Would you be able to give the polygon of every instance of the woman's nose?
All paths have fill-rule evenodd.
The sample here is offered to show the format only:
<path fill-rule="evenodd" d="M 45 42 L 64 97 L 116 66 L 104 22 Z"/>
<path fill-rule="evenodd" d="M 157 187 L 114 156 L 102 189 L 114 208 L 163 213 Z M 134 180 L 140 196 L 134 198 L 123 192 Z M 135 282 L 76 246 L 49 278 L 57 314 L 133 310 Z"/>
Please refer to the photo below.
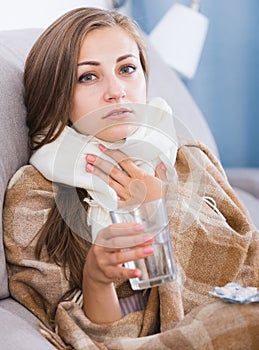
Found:
<path fill-rule="evenodd" d="M 117 77 L 109 77 L 111 78 L 107 79 L 106 86 L 105 85 L 104 99 L 107 101 L 112 101 L 119 102 L 125 98 L 126 96 L 125 88 L 123 82 Z"/>

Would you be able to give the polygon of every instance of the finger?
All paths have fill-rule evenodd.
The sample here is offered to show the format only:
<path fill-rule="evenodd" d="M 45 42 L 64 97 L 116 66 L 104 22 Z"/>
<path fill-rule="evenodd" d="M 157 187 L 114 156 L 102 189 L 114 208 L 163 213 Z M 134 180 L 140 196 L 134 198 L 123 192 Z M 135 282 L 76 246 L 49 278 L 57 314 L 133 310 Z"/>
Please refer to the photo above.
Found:
<path fill-rule="evenodd" d="M 130 198 L 130 194 L 127 188 L 126 188 L 118 182 L 113 179 L 108 175 L 106 174 L 94 165 L 90 164 L 87 164 L 86 166 L 86 170 L 87 172 L 97 176 L 115 190 L 115 191 L 120 199 L 125 200 L 129 199 Z"/>
<path fill-rule="evenodd" d="M 127 235 L 133 235 L 137 233 L 145 231 L 143 225 L 137 222 L 132 221 L 130 222 L 126 222 L 114 223 L 100 230 L 97 236 L 97 237 L 101 236 L 105 238 L 105 239 L 109 239 L 111 237 Z"/>
<path fill-rule="evenodd" d="M 86 156 L 87 166 L 86 166 L 89 171 L 93 168 L 91 165 L 93 166 L 94 164 L 95 168 L 99 168 L 104 174 L 110 175 L 111 172 L 113 168 L 117 168 L 119 170 L 114 164 L 97 156 L 93 154 L 87 154 Z"/>
<path fill-rule="evenodd" d="M 132 177 L 139 177 L 142 175 L 143 171 L 134 163 L 132 159 L 129 158 L 126 154 L 121 151 L 117 149 L 116 150 L 110 149 L 105 148 L 103 145 L 100 145 L 100 149 L 107 155 L 116 161 L 124 171 Z"/>
<path fill-rule="evenodd" d="M 138 260 L 146 257 L 153 254 L 155 252 L 154 251 L 153 247 L 149 244 L 144 244 L 146 245 L 135 247 L 130 249 L 118 250 L 110 254 L 109 260 L 111 265 L 115 265 L 124 264 L 125 262 Z"/>
<path fill-rule="evenodd" d="M 105 182 L 108 183 L 109 180 L 108 179 L 109 176 L 105 173 L 95 166 L 89 163 L 87 163 L 86 167 L 86 171 L 89 173 L 93 174 L 97 176 Z"/>
<path fill-rule="evenodd" d="M 150 246 L 141 247 L 130 250 L 124 251 L 119 251 L 115 253 L 110 254 L 108 258 L 104 256 L 100 261 L 100 268 L 103 272 L 107 278 L 111 279 L 118 278 L 122 278 L 127 279 L 141 276 L 141 271 L 138 269 L 129 269 L 122 265 L 129 261 L 139 260 L 151 255 L 154 253 L 153 247 L 149 245 Z"/>
<path fill-rule="evenodd" d="M 107 251 L 115 251 L 118 249 L 133 247 L 141 245 L 152 242 L 154 238 L 152 235 L 144 233 L 144 227 L 139 224 L 135 224 L 134 229 L 122 228 L 122 224 L 113 224 L 99 232 L 96 239 L 95 244 L 101 247 L 105 247 Z"/>
<path fill-rule="evenodd" d="M 111 280 L 120 279 L 127 280 L 131 278 L 141 277 L 141 271 L 138 269 L 129 269 L 124 266 L 108 266 L 106 269 L 105 274 L 106 278 L 110 279 Z"/>
<path fill-rule="evenodd" d="M 125 187 L 126 185 L 127 187 L 130 180 L 129 176 L 118 167 L 112 163 L 100 157 L 90 154 L 89 153 L 86 157 L 87 164 L 86 166 L 86 170 L 91 173 L 93 173 L 101 178 L 112 187 L 116 186 L 116 182 Z M 96 169 L 97 167 L 102 173 L 97 172 Z"/>

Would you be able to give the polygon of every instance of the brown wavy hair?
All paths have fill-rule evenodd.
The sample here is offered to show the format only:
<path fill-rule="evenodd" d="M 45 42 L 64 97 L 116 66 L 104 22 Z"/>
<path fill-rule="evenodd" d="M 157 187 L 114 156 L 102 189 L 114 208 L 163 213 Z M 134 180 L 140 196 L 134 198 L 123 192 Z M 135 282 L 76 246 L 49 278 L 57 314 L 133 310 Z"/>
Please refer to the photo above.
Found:
<path fill-rule="evenodd" d="M 148 81 L 148 70 L 146 49 L 137 24 L 128 17 L 115 11 L 109 11 L 93 8 L 78 8 L 65 14 L 58 19 L 48 28 L 42 34 L 34 44 L 26 60 L 24 75 L 24 98 L 27 111 L 27 125 L 29 129 L 29 143 L 32 152 L 42 146 L 55 140 L 63 130 L 65 126 L 70 124 L 69 117 L 71 113 L 74 90 L 77 79 L 77 64 L 82 43 L 87 34 L 94 30 L 107 27 L 119 26 L 127 32 L 134 39 L 138 46 L 140 59 L 145 76 Z M 86 224 L 87 205 L 82 203 L 82 199 L 88 195 L 85 190 L 71 188 L 59 185 L 55 201 L 45 224 L 40 231 L 35 254 L 39 260 L 43 247 L 46 247 L 50 260 L 63 267 L 65 272 L 69 271 L 67 278 L 70 283 L 70 294 L 77 289 L 81 289 L 82 279 L 82 273 L 86 255 L 90 245 L 72 229 L 75 223 L 83 230 L 89 230 Z M 57 208 L 57 199 L 60 204 Z"/>

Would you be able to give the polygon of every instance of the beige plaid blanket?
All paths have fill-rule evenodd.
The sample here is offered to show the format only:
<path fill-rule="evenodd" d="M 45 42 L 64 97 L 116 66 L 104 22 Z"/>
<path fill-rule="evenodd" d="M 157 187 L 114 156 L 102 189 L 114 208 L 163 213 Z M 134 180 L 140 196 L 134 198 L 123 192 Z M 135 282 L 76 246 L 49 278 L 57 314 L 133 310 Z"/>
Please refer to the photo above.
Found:
<path fill-rule="evenodd" d="M 177 265 L 177 280 L 152 289 L 145 310 L 131 313 L 111 324 L 96 325 L 86 318 L 80 306 L 74 301 L 57 302 L 69 287 L 61 267 L 50 262 L 46 253 L 39 262 L 34 258 L 34 249 L 36 244 L 38 231 L 46 219 L 54 198 L 53 186 L 31 166 L 25 166 L 16 173 L 10 182 L 6 197 L 4 212 L 4 237 L 11 295 L 33 312 L 42 322 L 41 332 L 59 349 L 115 349 L 122 350 L 147 349 L 167 349 L 184 350 L 203 349 L 238 350 L 259 349 L 259 304 L 245 304 L 245 305 L 225 303 L 210 296 L 207 292 L 234 280 L 244 286 L 259 286 L 259 234 L 252 223 L 246 210 L 230 186 L 219 162 L 202 144 L 182 146 L 178 152 L 176 166 L 178 177 L 178 186 L 168 192 L 168 210 L 170 218 L 170 229 Z M 126 281 L 116 281 L 117 294 L 121 297 L 133 293 Z"/>

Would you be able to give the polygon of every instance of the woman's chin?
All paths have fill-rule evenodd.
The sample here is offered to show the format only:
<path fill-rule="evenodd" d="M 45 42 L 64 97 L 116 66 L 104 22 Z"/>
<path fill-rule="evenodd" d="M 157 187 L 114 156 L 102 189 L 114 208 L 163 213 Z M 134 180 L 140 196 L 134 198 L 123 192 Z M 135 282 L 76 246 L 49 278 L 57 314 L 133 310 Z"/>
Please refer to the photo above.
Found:
<path fill-rule="evenodd" d="M 129 125 L 125 126 L 119 125 L 121 126 L 114 126 L 105 130 L 98 134 L 96 136 L 100 139 L 107 142 L 117 142 L 125 139 L 130 136 L 135 132 L 138 127 L 135 125 Z"/>

